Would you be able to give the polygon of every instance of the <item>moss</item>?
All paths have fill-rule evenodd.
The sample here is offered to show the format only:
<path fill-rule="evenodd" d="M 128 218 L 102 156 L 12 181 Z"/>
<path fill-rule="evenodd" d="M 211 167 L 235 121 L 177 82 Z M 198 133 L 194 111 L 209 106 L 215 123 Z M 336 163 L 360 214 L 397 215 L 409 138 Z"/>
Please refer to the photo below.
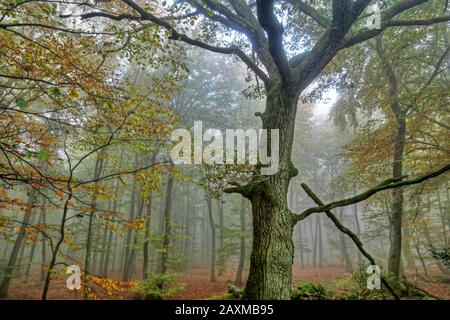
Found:
<path fill-rule="evenodd" d="M 331 294 L 320 284 L 316 285 L 311 283 L 300 283 L 296 289 L 292 290 L 291 297 L 292 300 L 326 300 L 330 298 Z"/>
<path fill-rule="evenodd" d="M 172 297 L 173 296 L 183 290 L 184 286 L 180 284 L 175 281 L 176 276 L 173 274 L 153 274 L 148 278 L 144 280 L 136 282 L 134 286 L 131 290 L 134 294 L 134 298 L 137 300 L 160 300 Z"/>
<path fill-rule="evenodd" d="M 235 298 L 232 294 L 228 293 L 227 293 L 222 296 L 214 296 L 207 299 L 208 300 L 236 300 L 236 296 Z"/>

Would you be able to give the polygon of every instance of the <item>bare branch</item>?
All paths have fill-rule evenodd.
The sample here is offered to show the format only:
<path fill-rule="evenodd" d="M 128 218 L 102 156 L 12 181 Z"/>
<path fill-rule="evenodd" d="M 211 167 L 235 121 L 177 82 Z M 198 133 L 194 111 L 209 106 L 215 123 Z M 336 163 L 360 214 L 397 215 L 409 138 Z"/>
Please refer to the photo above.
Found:
<path fill-rule="evenodd" d="M 449 17 L 439 17 L 426 19 L 398 20 L 393 20 L 394 17 L 410 9 L 425 3 L 430 0 L 405 0 L 401 2 L 394 5 L 383 13 L 381 17 L 381 29 L 375 29 L 365 30 L 349 36 L 345 39 L 342 45 L 342 48 L 347 48 L 357 44 L 375 37 L 381 33 L 384 29 L 391 27 L 400 26 L 419 26 L 430 25 L 444 22 L 449 21 Z"/>
<path fill-rule="evenodd" d="M 349 229 L 344 226 L 339 220 L 330 210 L 326 210 L 325 212 L 328 218 L 330 218 L 335 226 L 342 232 L 350 237 L 353 242 L 364 257 L 366 257 L 369 261 L 371 265 L 377 265 L 374 258 L 364 249 L 362 241 L 358 237 L 358 236 Z M 320 199 L 306 184 L 302 184 L 302 188 L 315 203 L 320 206 L 324 206 L 324 203 Z M 401 299 L 399 297 L 386 280 L 381 276 L 381 280 L 395 298 L 397 300 Z"/>
<path fill-rule="evenodd" d="M 351 198 L 341 200 L 329 203 L 329 204 L 321 206 L 308 209 L 299 214 L 294 214 L 294 223 L 302 220 L 314 213 L 323 212 L 336 208 L 346 206 L 363 201 L 369 198 L 375 194 L 382 191 L 410 185 L 418 184 L 438 176 L 447 172 L 450 168 L 450 164 L 449 164 L 438 170 L 417 178 L 409 180 L 402 180 L 406 177 L 404 177 L 397 179 L 391 179 L 387 180 L 376 186 L 362 193 Z"/>
<path fill-rule="evenodd" d="M 266 83 L 268 82 L 268 77 L 263 70 L 260 69 L 243 51 L 236 47 L 221 47 L 213 46 L 180 33 L 168 22 L 152 14 L 131 0 L 121 0 L 141 16 L 128 15 L 124 15 L 109 17 L 111 15 L 100 12 L 92 12 L 80 15 L 82 19 L 87 19 L 100 16 L 118 20 L 114 18 L 119 17 L 128 18 L 134 20 L 148 20 L 158 25 L 171 33 L 169 39 L 179 41 L 208 50 L 208 51 L 225 54 L 232 54 L 236 55 L 259 77 Z"/>
<path fill-rule="evenodd" d="M 322 15 L 318 10 L 302 1 L 298 0 L 289 0 L 289 3 L 304 14 L 308 16 L 312 19 L 319 25 L 326 29 L 330 26 L 331 22 L 328 18 Z"/>

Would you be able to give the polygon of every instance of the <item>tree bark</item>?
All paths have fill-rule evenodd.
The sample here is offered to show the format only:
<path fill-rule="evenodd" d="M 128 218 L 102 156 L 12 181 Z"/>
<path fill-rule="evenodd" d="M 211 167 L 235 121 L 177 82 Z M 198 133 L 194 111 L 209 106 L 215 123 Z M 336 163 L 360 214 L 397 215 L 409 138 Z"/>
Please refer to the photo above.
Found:
<path fill-rule="evenodd" d="M 288 189 L 291 178 L 297 175 L 297 171 L 293 166 L 291 162 L 295 117 L 297 108 L 298 95 L 290 93 L 284 84 L 274 82 L 267 95 L 266 110 L 261 116 L 264 129 L 279 129 L 279 171 L 275 174 L 263 178 L 254 177 L 241 193 L 251 201 L 253 221 L 253 242 L 248 281 L 244 292 L 244 299 L 261 300 L 279 299 L 284 300 L 290 299 L 292 280 L 292 268 L 294 252 L 294 247 L 292 238 L 294 225 L 291 212 L 288 207 L 287 198 Z M 267 146 L 271 145 L 270 138 Z"/>

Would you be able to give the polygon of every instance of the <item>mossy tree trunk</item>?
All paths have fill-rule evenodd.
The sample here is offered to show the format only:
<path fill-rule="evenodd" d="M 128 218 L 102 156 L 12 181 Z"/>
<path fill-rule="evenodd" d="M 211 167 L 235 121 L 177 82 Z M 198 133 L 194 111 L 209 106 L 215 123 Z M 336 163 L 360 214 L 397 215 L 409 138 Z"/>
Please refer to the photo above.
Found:
<path fill-rule="evenodd" d="M 255 177 L 242 194 L 250 200 L 252 205 L 253 227 L 253 244 L 250 265 L 249 276 L 243 298 L 250 299 L 290 299 L 294 250 L 292 238 L 294 225 L 291 212 L 288 208 L 287 193 L 290 181 L 297 173 L 291 163 L 291 156 L 297 101 L 298 96 L 292 94 L 280 83 L 275 86 L 268 92 L 266 110 L 261 116 L 264 129 L 279 129 L 280 142 L 279 147 L 279 171 L 274 175 L 262 178 Z"/>

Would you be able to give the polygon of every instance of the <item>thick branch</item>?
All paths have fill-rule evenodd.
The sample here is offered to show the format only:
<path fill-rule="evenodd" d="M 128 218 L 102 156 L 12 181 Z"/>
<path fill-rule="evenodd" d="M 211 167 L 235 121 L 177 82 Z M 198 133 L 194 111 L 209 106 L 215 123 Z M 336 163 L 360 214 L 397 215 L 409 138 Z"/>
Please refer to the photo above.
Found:
<path fill-rule="evenodd" d="M 357 44 L 375 37 L 381 33 L 385 29 L 390 27 L 401 26 L 419 26 L 430 25 L 444 22 L 449 21 L 449 18 L 445 16 L 444 17 L 440 17 L 425 19 L 392 20 L 394 17 L 412 8 L 428 2 L 428 0 L 405 0 L 401 2 L 394 5 L 383 13 L 381 17 L 381 29 L 375 29 L 365 30 L 352 35 L 346 38 L 343 44 L 342 43 L 342 48 L 347 48 Z"/>
<path fill-rule="evenodd" d="M 259 23 L 266 32 L 268 37 L 269 45 L 269 51 L 276 65 L 281 77 L 283 81 L 288 79 L 290 75 L 289 65 L 283 45 L 283 35 L 284 29 L 282 25 L 275 16 L 274 11 L 273 0 L 257 0 L 257 15 Z"/>
<path fill-rule="evenodd" d="M 299 214 L 294 214 L 294 223 L 302 220 L 314 213 L 324 212 L 336 208 L 346 206 L 353 204 L 358 203 L 365 200 L 369 198 L 375 194 L 382 191 L 410 185 L 418 184 L 438 176 L 450 170 L 450 164 L 438 170 L 417 178 L 409 180 L 402 180 L 406 177 L 404 177 L 397 179 L 391 179 L 387 180 L 376 186 L 360 194 L 353 197 L 329 203 L 329 204 L 311 208 L 308 209 Z"/>
<path fill-rule="evenodd" d="M 299 0 L 289 0 L 289 1 L 293 6 L 304 14 L 308 16 L 312 19 L 319 25 L 326 29 L 330 26 L 331 21 L 326 17 L 324 16 L 317 10 L 313 7 Z"/>
<path fill-rule="evenodd" d="M 363 256 L 367 258 L 371 265 L 377 265 L 374 258 L 364 249 L 363 244 L 356 234 L 355 234 L 350 230 L 343 225 L 339 220 L 330 210 L 326 210 L 325 212 L 328 218 L 330 218 L 335 226 L 342 232 L 349 236 Z M 320 199 L 306 184 L 302 184 L 302 188 L 315 203 L 320 206 L 324 206 L 324 203 Z M 399 300 L 399 296 L 395 292 L 386 280 L 382 276 L 381 278 L 382 282 L 388 289 L 395 298 L 397 300 Z"/>
<path fill-rule="evenodd" d="M 450 21 L 450 16 L 440 16 L 442 17 L 429 18 L 425 19 L 407 20 L 392 20 L 387 23 L 387 27 L 400 26 L 423 26 L 435 24 Z"/>

